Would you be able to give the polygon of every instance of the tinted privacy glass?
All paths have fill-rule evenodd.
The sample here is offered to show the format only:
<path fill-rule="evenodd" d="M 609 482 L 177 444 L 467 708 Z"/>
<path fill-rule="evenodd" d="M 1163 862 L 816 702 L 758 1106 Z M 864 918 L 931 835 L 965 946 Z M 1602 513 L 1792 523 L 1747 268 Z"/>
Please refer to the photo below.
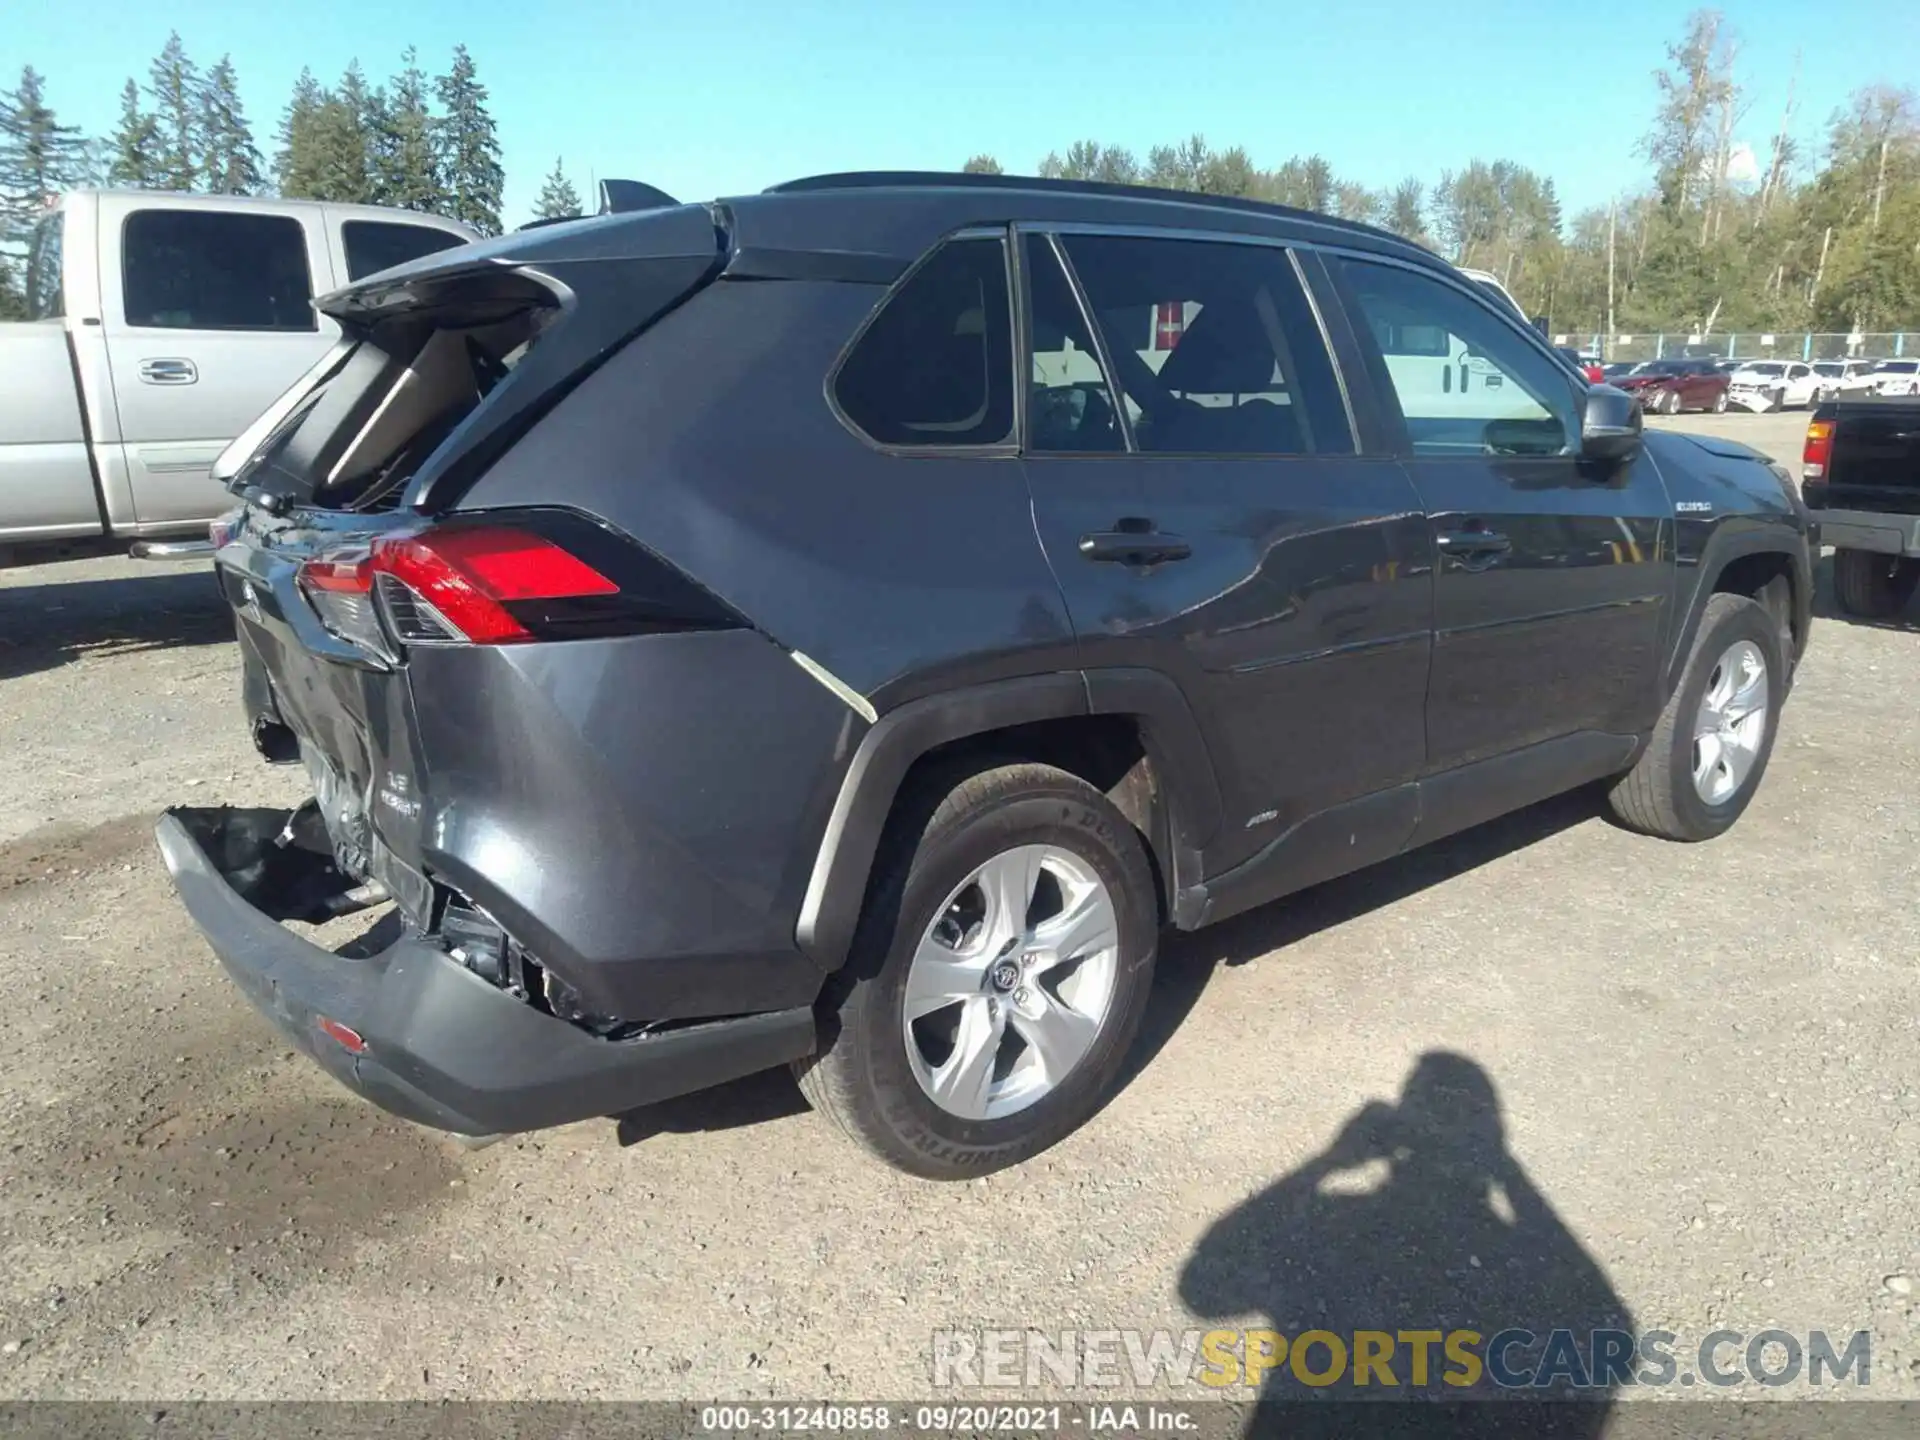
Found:
<path fill-rule="evenodd" d="M 1028 448 L 1037 452 L 1109 452 L 1125 450 L 1125 441 L 1110 390 L 1084 317 L 1050 241 L 1044 236 L 1029 236 L 1025 242 L 1031 362 Z"/>
<path fill-rule="evenodd" d="M 292 217 L 203 211 L 141 210 L 128 217 L 124 232 L 124 281 L 126 321 L 131 325 L 181 329 L 311 331 L 316 328 L 304 230 Z"/>
<path fill-rule="evenodd" d="M 1062 241 L 1099 324 L 1140 450 L 1158 452 L 1277 455 L 1350 452 L 1351 443 L 1334 375 L 1313 316 L 1286 251 L 1271 247 L 1175 240 L 1075 235 Z"/>
<path fill-rule="evenodd" d="M 876 442 L 893 446 L 936 447 L 992 445 L 1010 440 L 1014 415 L 1011 331 L 1004 245 L 997 239 L 949 241 L 922 264 L 886 302 L 843 361 L 834 383 L 834 397 L 846 417 Z"/>
<path fill-rule="evenodd" d="M 366 276 L 463 243 L 459 235 L 424 226 L 366 221 L 348 221 L 341 225 L 349 280 L 356 281 Z"/>
<path fill-rule="evenodd" d="M 1552 455 L 1568 450 L 1575 432 L 1569 376 L 1498 313 L 1438 279 L 1393 266 L 1344 259 L 1338 262 L 1367 328 L 1381 352 L 1416 454 L 1494 453 Z"/>

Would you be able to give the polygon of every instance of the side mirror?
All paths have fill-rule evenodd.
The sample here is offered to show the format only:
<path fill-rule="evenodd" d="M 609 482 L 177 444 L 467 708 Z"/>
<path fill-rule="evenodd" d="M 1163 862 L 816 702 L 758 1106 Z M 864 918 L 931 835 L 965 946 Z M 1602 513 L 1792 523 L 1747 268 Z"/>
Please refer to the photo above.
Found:
<path fill-rule="evenodd" d="M 1582 424 L 1580 453 L 1582 458 L 1609 464 L 1621 464 L 1637 456 L 1642 446 L 1643 414 L 1639 399 L 1606 383 L 1589 387 L 1582 397 Z"/>

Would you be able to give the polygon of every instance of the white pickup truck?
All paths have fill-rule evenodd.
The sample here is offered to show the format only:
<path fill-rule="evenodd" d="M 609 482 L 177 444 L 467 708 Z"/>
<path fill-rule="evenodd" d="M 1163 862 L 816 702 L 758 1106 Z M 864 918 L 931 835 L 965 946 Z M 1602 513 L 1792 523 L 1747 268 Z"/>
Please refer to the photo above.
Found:
<path fill-rule="evenodd" d="M 26 272 L 29 320 L 0 325 L 0 564 L 73 547 L 206 532 L 207 522 L 233 503 L 208 470 L 227 444 L 339 339 L 336 323 L 313 310 L 313 297 L 405 261 L 478 238 L 469 228 L 442 217 L 375 207 L 148 192 L 79 191 L 66 195 L 47 211 L 32 233 Z"/>

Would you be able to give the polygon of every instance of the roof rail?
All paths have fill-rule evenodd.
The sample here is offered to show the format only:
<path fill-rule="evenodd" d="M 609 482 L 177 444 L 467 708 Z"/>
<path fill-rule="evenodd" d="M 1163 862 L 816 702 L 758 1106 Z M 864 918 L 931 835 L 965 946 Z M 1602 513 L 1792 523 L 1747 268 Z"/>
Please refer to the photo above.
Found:
<path fill-rule="evenodd" d="M 1236 210 L 1327 224 L 1382 236 L 1417 249 L 1419 245 L 1378 227 L 1296 207 L 1236 196 L 1225 196 L 1146 185 L 1046 178 L 1005 174 L 999 175 L 936 171 L 874 171 L 833 173 L 804 177 L 770 186 L 766 193 L 775 194 L 875 188 L 959 188 L 1045 190 L 1079 194 L 1150 200 Z"/>

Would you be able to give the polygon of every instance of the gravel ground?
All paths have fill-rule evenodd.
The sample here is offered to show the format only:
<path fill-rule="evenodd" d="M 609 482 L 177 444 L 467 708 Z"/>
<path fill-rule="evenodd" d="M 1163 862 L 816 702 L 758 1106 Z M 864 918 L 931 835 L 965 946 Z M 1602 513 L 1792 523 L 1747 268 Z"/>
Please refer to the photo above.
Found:
<path fill-rule="evenodd" d="M 1139 1063 L 1123 1091 L 1087 1129 L 1023 1169 L 957 1187 L 907 1181 L 860 1159 L 807 1111 L 785 1075 L 768 1075 L 636 1115 L 468 1150 L 367 1108 L 286 1049 L 225 980 L 172 895 L 149 838 L 153 813 L 181 799 L 293 802 L 300 777 L 256 763 L 241 731 L 231 634 L 205 571 L 92 560 L 0 573 L 0 975 L 13 1002 L 0 1011 L 0 1395 L 54 1397 L 896 1397 L 929 1392 L 931 1332 L 945 1326 L 1411 1325 L 1465 1286 L 1487 1307 L 1583 1326 L 1629 1315 L 1639 1328 L 1873 1332 L 1873 1395 L 1920 1396 L 1920 1048 L 1917 626 L 1865 627 L 1822 615 L 1761 792 L 1736 832 L 1706 847 L 1670 846 L 1613 829 L 1585 797 L 1564 799 L 1166 947 Z M 1319 1184 L 1324 1153 L 1371 1100 L 1437 1113 L 1449 1164 L 1401 1173 L 1366 1194 Z M 1679 421 L 1750 440 L 1794 462 L 1804 416 Z M 1467 1172 L 1495 1176 L 1526 1225 L 1491 1227 Z"/>

